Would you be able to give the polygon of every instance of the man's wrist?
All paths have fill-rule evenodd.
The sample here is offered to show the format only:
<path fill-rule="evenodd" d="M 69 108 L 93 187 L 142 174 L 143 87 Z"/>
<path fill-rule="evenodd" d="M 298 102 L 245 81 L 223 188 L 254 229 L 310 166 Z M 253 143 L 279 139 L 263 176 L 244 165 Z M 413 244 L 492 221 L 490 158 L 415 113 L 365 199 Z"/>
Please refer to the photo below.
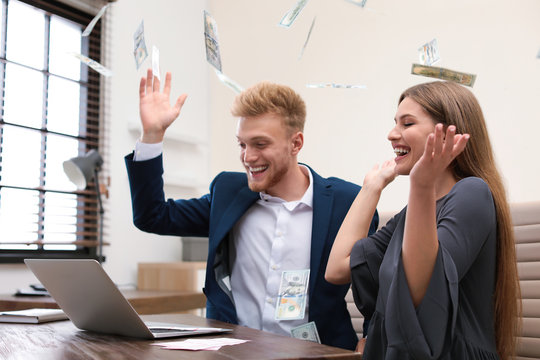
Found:
<path fill-rule="evenodd" d="M 147 133 L 143 132 L 140 139 L 141 142 L 147 144 L 154 144 L 163 142 L 164 137 L 164 133 Z"/>
<path fill-rule="evenodd" d="M 155 158 L 161 154 L 163 150 L 162 143 L 144 143 L 139 140 L 136 142 L 134 156 L 134 161 L 143 161 Z"/>

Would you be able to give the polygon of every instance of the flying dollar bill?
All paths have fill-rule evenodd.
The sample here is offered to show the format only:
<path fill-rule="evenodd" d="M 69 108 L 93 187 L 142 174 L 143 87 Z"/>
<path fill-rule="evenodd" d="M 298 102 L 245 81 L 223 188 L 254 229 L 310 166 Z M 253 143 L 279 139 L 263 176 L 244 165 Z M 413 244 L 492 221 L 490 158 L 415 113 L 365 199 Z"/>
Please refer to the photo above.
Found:
<path fill-rule="evenodd" d="M 308 0 L 299 0 L 294 7 L 289 10 L 282 18 L 278 25 L 282 27 L 289 28 L 294 22 L 299 14 L 307 4 Z"/>
<path fill-rule="evenodd" d="M 101 18 L 110 4 L 105 4 L 98 13 L 91 21 L 87 26 L 83 32 L 82 35 L 84 37 L 88 36 L 91 32 L 100 18 Z"/>
<path fill-rule="evenodd" d="M 224 74 L 216 69 L 215 70 L 216 74 L 221 82 L 227 86 L 231 89 L 238 94 L 240 93 L 245 89 L 239 85 Z"/>
<path fill-rule="evenodd" d="M 94 60 L 91 59 L 84 55 L 72 52 L 69 54 L 75 57 L 85 64 L 99 73 L 107 77 L 113 76 L 112 75 L 112 71 Z"/>
<path fill-rule="evenodd" d="M 291 335 L 295 338 L 306 340 L 314 342 L 321 343 L 319 335 L 316 326 L 315 322 L 310 322 L 291 329 Z"/>
<path fill-rule="evenodd" d="M 220 55 L 217 24 L 215 21 L 207 11 L 204 11 L 205 38 L 206 49 L 206 53 L 207 61 L 216 69 L 221 72 L 222 71 L 222 67 Z"/>
<path fill-rule="evenodd" d="M 137 71 L 143 62 L 148 56 L 148 51 L 146 47 L 144 36 L 144 23 L 142 20 L 134 34 L 134 55 Z"/>
<path fill-rule="evenodd" d="M 366 1 L 368 0 L 345 0 L 348 2 L 352 3 L 361 7 L 365 7 Z"/>
<path fill-rule="evenodd" d="M 412 67 L 411 73 L 415 75 L 437 78 L 444 80 L 452 81 L 460 84 L 468 86 L 473 87 L 474 83 L 476 79 L 476 75 L 451 70 L 443 68 L 424 65 L 417 64 L 413 64 Z"/>
<path fill-rule="evenodd" d="M 365 85 L 357 85 L 347 84 L 327 83 L 314 83 L 312 84 L 306 84 L 307 89 L 308 88 L 332 88 L 353 89 L 365 89 L 368 87 Z"/>
<path fill-rule="evenodd" d="M 418 49 L 419 55 L 419 60 L 421 64 L 430 66 L 439 61 L 440 60 L 440 56 L 437 39 L 434 39 L 429 42 L 423 45 Z"/>
<path fill-rule="evenodd" d="M 300 54 L 298 60 L 300 60 L 303 55 L 304 52 L 308 42 L 309 42 L 310 37 L 315 23 L 316 17 L 317 16 L 315 16 L 312 21 L 307 37 L 304 43 Z"/>
<path fill-rule="evenodd" d="M 160 75 L 159 56 L 159 49 L 155 46 L 153 46 L 152 49 L 152 69 L 154 76 L 156 76 L 158 80 L 160 80 L 161 82 Z"/>

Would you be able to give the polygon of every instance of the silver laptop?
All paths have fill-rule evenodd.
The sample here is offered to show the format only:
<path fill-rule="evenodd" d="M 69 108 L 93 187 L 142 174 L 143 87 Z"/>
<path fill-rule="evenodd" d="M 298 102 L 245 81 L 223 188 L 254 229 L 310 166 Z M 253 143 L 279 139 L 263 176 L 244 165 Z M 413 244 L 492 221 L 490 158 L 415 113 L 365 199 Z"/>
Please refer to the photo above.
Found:
<path fill-rule="evenodd" d="M 67 260 L 47 259 L 24 259 L 26 264 L 44 286 L 73 323 L 80 329 L 101 333 L 114 334 L 139 338 L 152 339 L 229 332 L 233 329 L 204 327 L 197 327 L 181 324 L 144 322 L 97 261 L 84 259 L 80 260 L 72 259 Z"/>

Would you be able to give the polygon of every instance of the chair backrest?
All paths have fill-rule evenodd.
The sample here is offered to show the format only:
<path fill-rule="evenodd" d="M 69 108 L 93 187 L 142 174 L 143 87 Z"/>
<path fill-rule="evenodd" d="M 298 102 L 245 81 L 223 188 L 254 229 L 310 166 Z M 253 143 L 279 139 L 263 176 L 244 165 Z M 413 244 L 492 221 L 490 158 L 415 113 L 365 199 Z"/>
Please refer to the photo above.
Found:
<path fill-rule="evenodd" d="M 540 359 L 540 201 L 511 204 L 511 209 L 515 235 L 519 277 L 521 288 L 523 309 L 522 328 L 519 340 L 516 360 L 523 360 Z M 346 295 L 347 306 L 351 316 L 354 328 L 360 338 L 362 335 L 363 317 L 355 306 L 351 291 Z M 393 216 L 394 212 L 381 212 L 380 217 L 380 228 Z"/>
<path fill-rule="evenodd" d="M 518 203 L 511 206 L 516 243 L 516 249 L 521 290 L 523 310 L 522 329 L 519 341 L 517 355 L 517 359 L 521 360 L 530 359 L 540 359 L 540 201 L 536 202 Z"/>

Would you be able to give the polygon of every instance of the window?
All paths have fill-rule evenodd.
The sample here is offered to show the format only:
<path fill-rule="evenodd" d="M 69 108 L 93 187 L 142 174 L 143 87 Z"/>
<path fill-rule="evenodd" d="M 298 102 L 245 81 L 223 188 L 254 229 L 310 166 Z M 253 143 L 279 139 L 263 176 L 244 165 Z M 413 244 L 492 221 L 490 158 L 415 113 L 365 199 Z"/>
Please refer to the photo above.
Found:
<path fill-rule="evenodd" d="M 2 107 L 0 122 L 0 262 L 19 262 L 28 257 L 77 257 L 96 258 L 99 219 L 97 196 L 91 183 L 86 190 L 78 191 L 65 175 L 62 166 L 64 160 L 84 154 L 91 149 L 99 149 L 100 75 L 68 53 L 80 53 L 100 62 L 101 20 L 96 25 L 89 37 L 82 37 L 83 30 L 93 17 L 59 2 L 48 0 L 0 0 L 2 5 L 0 31 L 0 103 Z"/>

